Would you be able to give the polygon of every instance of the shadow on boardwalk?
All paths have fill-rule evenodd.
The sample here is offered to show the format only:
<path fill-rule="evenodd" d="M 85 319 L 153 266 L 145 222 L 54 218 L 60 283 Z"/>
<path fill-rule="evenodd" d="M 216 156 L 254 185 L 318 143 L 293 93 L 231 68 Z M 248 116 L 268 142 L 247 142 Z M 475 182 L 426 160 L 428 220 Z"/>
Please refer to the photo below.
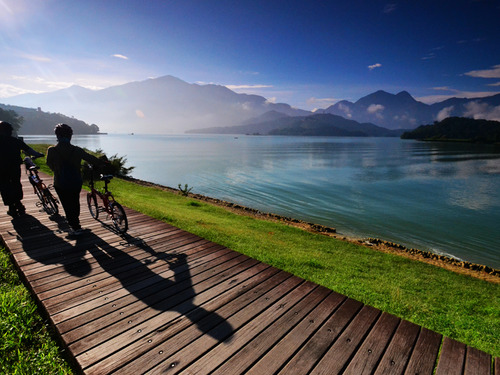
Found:
<path fill-rule="evenodd" d="M 190 319 L 203 333 L 209 335 L 219 342 L 225 342 L 230 341 L 233 335 L 233 329 L 229 323 L 215 312 L 208 311 L 202 307 L 194 304 L 195 293 L 192 283 L 191 275 L 186 255 L 182 253 L 161 253 L 157 252 L 141 239 L 126 235 L 121 236 L 127 244 L 138 247 L 153 256 L 146 261 L 137 259 L 126 252 L 116 248 L 94 233 L 89 232 L 84 235 L 77 237 L 74 245 L 57 235 L 33 216 L 27 215 L 12 221 L 24 250 L 33 260 L 45 264 L 62 264 L 64 268 L 70 275 L 83 278 L 91 272 L 91 263 L 84 258 L 87 251 L 93 256 L 103 270 L 118 280 L 125 289 L 149 307 L 158 311 L 176 311 Z M 174 277 L 164 278 L 149 267 L 156 262 L 165 262 L 173 273 Z M 65 221 L 61 218 L 53 218 L 58 224 L 60 232 L 65 230 Z M 137 283 L 143 279 L 145 283 Z M 43 243 L 48 245 L 44 248 Z"/>
<path fill-rule="evenodd" d="M 84 257 L 86 252 L 84 248 L 74 246 L 70 243 L 57 235 L 33 216 L 27 214 L 12 220 L 12 223 L 18 235 L 18 239 L 22 244 L 23 249 L 29 257 L 38 262 L 46 265 L 55 264 L 62 264 L 66 272 L 73 276 L 80 277 L 84 277 L 90 273 L 91 269 L 91 265 Z M 63 218 L 56 216 L 51 219 L 57 222 L 60 231 L 65 230 L 67 226 Z"/>

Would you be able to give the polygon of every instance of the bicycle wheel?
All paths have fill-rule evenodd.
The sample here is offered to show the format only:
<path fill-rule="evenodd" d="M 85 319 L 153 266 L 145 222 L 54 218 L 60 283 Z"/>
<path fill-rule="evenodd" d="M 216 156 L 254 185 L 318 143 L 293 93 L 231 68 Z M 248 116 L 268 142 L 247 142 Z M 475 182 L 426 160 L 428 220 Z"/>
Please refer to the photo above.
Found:
<path fill-rule="evenodd" d="M 99 208 L 97 202 L 96 196 L 94 194 L 88 193 L 87 196 L 87 202 L 90 213 L 93 218 L 97 220 L 99 215 Z"/>
<path fill-rule="evenodd" d="M 111 202 L 110 205 L 111 217 L 114 225 L 118 232 L 123 234 L 127 231 L 128 227 L 128 222 L 126 214 L 123 208 L 119 203 L 115 202 Z"/>
<path fill-rule="evenodd" d="M 50 191 L 51 190 L 45 189 L 44 192 L 44 208 L 47 213 L 48 214 L 52 216 L 53 215 L 57 215 L 59 212 L 58 205 L 56 200 Z"/>

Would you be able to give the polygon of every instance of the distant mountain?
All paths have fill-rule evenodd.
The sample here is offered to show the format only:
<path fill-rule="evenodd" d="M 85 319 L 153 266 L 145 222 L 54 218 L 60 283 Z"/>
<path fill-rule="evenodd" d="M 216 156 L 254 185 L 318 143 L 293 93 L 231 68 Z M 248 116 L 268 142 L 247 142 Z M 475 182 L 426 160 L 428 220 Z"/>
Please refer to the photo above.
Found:
<path fill-rule="evenodd" d="M 406 132 L 400 137 L 403 139 L 435 140 L 446 141 L 462 141 L 488 143 L 500 143 L 500 122 L 488 120 L 477 120 L 468 118 L 454 117 L 450 117 L 430 125 L 424 125 L 417 128 L 412 131 Z"/>
<path fill-rule="evenodd" d="M 190 84 L 171 75 L 137 82 L 133 82 L 100 90 L 91 90 L 76 86 L 44 94 L 27 94 L 2 99 L 3 103 L 31 108 L 40 108 L 45 111 L 73 116 L 88 122 L 98 124 L 103 131 L 127 133 L 175 133 L 204 128 L 221 128 L 268 122 L 282 116 L 297 117 L 310 116 L 312 112 L 294 108 L 284 103 L 272 103 L 261 96 L 235 93 L 224 86 L 210 84 L 206 85 Z M 454 98 L 430 105 L 417 101 L 406 90 L 394 95 L 381 90 L 364 97 L 355 102 L 343 100 L 325 109 L 319 109 L 313 114 L 332 114 L 362 123 L 369 123 L 389 129 L 413 129 L 422 124 L 427 124 L 452 116 L 500 120 L 500 95 L 474 99 L 462 99 Z M 263 132 L 274 125 L 270 124 L 258 132 Z M 270 118 L 258 118 L 263 115 Z M 226 129 L 222 132 L 234 131 Z"/>
<path fill-rule="evenodd" d="M 99 124 L 102 130 L 111 132 L 164 133 L 177 133 L 196 128 L 214 126 L 227 126 L 241 123 L 245 120 L 261 115 L 272 110 L 288 115 L 297 116 L 310 114 L 311 112 L 292 108 L 287 104 L 278 104 L 269 102 L 263 97 L 255 95 L 238 94 L 223 86 L 190 84 L 172 76 L 165 76 L 138 82 L 134 82 L 99 90 L 91 90 L 76 86 L 44 94 L 26 94 L 3 99 L 7 104 L 36 108 L 41 107 L 43 111 L 59 112 Z"/>
<path fill-rule="evenodd" d="M 403 131 L 390 130 L 368 123 L 360 123 L 356 121 L 346 119 L 340 116 L 328 114 L 316 114 L 307 116 L 293 117 L 269 112 L 255 119 L 253 123 L 248 123 L 244 125 L 228 127 L 222 127 L 208 128 L 189 131 L 189 133 L 216 134 L 241 134 L 264 135 L 283 135 L 306 136 L 400 136 Z"/>
<path fill-rule="evenodd" d="M 5 105 L 0 104 L 0 108 L 7 110 L 12 110 L 22 117 L 23 121 L 17 134 L 30 135 L 53 135 L 55 126 L 59 123 L 65 123 L 71 126 L 75 134 L 97 134 L 99 131 L 99 127 L 94 124 L 89 125 L 83 121 L 63 115 L 59 113 L 48 113 L 37 109 Z"/>
<path fill-rule="evenodd" d="M 439 103 L 428 105 L 414 99 L 408 92 L 404 91 L 397 94 L 391 94 L 381 90 L 364 97 L 354 103 L 347 101 L 341 101 L 325 109 L 318 110 L 314 113 L 327 113 L 341 116 L 361 122 L 370 122 L 389 129 L 411 129 L 422 124 L 426 124 L 452 116 L 479 118 L 485 118 L 493 120 L 500 120 L 500 94 L 484 98 L 466 99 L 453 98 Z"/>

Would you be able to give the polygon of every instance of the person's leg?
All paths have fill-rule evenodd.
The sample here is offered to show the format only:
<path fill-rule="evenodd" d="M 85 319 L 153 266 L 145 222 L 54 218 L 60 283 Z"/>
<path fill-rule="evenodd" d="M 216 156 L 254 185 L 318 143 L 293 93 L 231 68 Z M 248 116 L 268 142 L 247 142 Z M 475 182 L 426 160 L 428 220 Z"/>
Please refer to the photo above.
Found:
<path fill-rule="evenodd" d="M 20 179 L 21 179 L 21 172 L 19 166 L 10 167 L 1 172 L 2 174 L 0 182 L 0 190 L 2 198 L 4 205 L 9 206 L 8 214 L 14 217 L 25 212 L 25 209 L 21 202 L 23 195 L 22 187 Z"/>
<path fill-rule="evenodd" d="M 80 195 L 80 189 L 76 190 L 74 189 L 68 190 L 55 187 L 55 189 L 59 197 L 61 203 L 65 212 L 67 222 L 72 229 L 75 230 L 81 229 L 79 218 L 80 212 L 80 201 L 79 203 Z"/>

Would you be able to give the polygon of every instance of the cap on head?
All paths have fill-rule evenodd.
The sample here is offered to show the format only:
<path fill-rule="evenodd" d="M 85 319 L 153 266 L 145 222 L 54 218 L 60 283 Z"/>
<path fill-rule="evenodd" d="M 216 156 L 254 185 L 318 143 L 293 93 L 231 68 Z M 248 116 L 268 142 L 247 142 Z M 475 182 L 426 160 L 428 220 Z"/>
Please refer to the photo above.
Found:
<path fill-rule="evenodd" d="M 72 128 L 69 125 L 65 124 L 57 124 L 54 130 L 55 132 L 55 134 L 58 139 L 63 138 L 71 139 L 73 132 Z"/>
<path fill-rule="evenodd" d="M 11 136 L 13 132 L 13 126 L 8 122 L 4 121 L 0 121 L 0 134 L 3 135 Z"/>

